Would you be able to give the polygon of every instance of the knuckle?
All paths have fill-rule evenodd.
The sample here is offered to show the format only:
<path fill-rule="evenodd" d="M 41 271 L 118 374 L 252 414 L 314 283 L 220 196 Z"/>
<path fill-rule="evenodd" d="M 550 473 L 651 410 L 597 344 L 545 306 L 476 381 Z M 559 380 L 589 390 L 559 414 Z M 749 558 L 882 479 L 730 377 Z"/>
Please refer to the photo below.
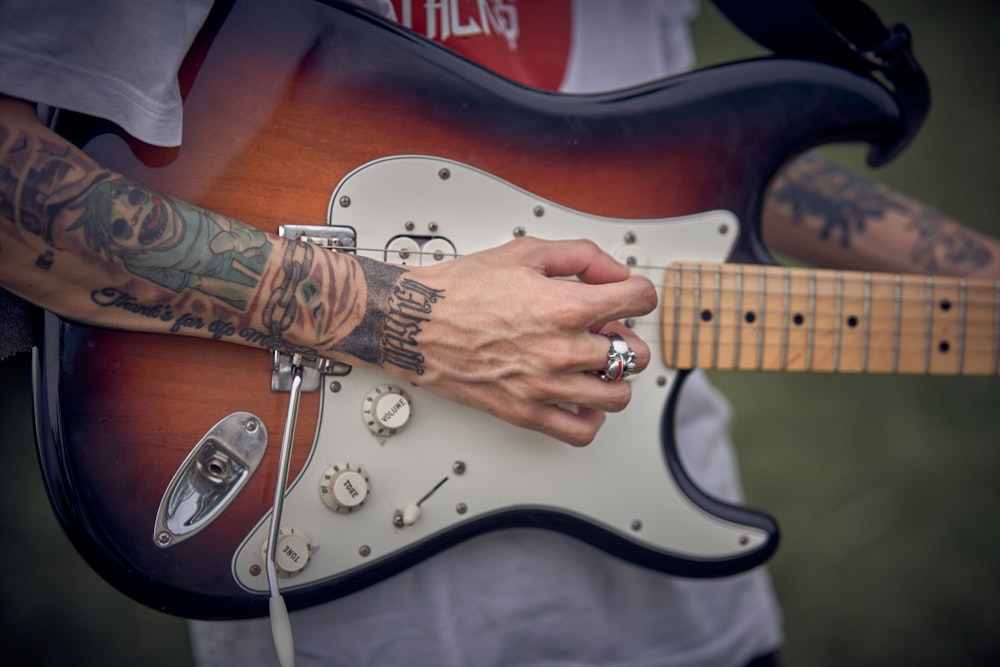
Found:
<path fill-rule="evenodd" d="M 626 409 L 631 400 L 632 392 L 630 384 L 624 381 L 616 382 L 616 390 L 608 398 L 608 410 L 611 412 L 620 412 Z"/>
<path fill-rule="evenodd" d="M 500 415 L 502 418 L 516 426 L 536 430 L 541 430 L 545 423 L 540 410 L 530 402 L 518 401 L 508 405 L 504 414 Z"/>
<path fill-rule="evenodd" d="M 658 296 L 655 288 L 652 282 L 644 278 L 640 283 L 641 287 L 636 297 L 635 302 L 636 307 L 642 309 L 644 314 L 648 313 L 655 309 L 658 303 Z"/>
<path fill-rule="evenodd" d="M 575 241 L 585 252 L 592 255 L 600 254 L 604 252 L 597 243 L 590 239 L 580 239 Z"/>
<path fill-rule="evenodd" d="M 589 428 L 575 433 L 571 434 L 564 438 L 564 441 L 575 447 L 584 447 L 590 445 L 596 437 L 597 428 Z"/>

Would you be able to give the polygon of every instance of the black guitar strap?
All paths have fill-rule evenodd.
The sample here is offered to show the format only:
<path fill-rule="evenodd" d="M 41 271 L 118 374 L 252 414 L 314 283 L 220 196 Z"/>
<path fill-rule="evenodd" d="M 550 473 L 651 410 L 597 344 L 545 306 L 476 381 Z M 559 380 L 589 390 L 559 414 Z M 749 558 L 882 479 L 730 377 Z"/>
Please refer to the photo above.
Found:
<path fill-rule="evenodd" d="M 869 163 L 873 166 L 884 164 L 897 155 L 916 134 L 926 117 L 930 104 L 929 84 L 913 53 L 911 34 L 903 24 L 885 25 L 876 13 L 860 0 L 711 0 L 734 25 L 759 44 L 779 56 L 821 61 L 879 78 L 893 90 L 902 112 L 902 122 L 898 136 L 889 138 L 869 154 Z"/>

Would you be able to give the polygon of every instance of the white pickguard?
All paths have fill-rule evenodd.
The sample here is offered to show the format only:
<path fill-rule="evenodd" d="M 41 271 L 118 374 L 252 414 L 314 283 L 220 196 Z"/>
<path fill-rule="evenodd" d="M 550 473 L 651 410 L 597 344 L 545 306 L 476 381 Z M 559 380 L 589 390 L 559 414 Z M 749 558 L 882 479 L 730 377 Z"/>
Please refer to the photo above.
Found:
<path fill-rule="evenodd" d="M 625 412 L 610 415 L 595 441 L 589 447 L 575 448 L 439 398 L 415 386 L 404 385 L 412 404 L 412 417 L 403 431 L 383 439 L 370 432 L 362 417 L 365 395 L 377 386 L 396 382 L 384 374 L 356 367 L 347 376 L 325 380 L 319 428 L 311 458 L 286 495 L 282 525 L 307 536 L 311 545 L 308 566 L 283 580 L 285 590 L 309 586 L 370 567 L 382 559 L 403 558 L 412 546 L 471 521 L 515 509 L 549 510 L 580 518 L 654 552 L 695 561 L 731 559 L 756 550 L 768 539 L 767 532 L 720 519 L 697 506 L 682 493 L 666 465 L 660 431 L 663 410 L 677 374 L 663 366 L 656 344 L 650 344 L 654 356 L 648 370 L 630 379 L 634 397 Z M 437 248 L 464 254 L 500 245 L 521 233 L 545 239 L 589 238 L 622 260 L 632 256 L 655 284 L 662 285 L 662 268 L 677 260 L 724 261 L 736 241 L 740 226 L 730 212 L 714 211 L 688 217 L 656 220 L 624 220 L 591 216 L 545 201 L 477 169 L 436 158 L 402 156 L 380 160 L 359 168 L 342 181 L 331 198 L 331 223 L 356 228 L 359 252 L 378 259 L 400 261 L 384 248 L 416 247 L 415 237 L 433 237 L 424 254 L 411 254 L 407 261 L 438 261 L 427 253 Z M 334 513 L 320 499 L 321 477 L 329 465 L 346 463 L 364 470 L 371 490 L 364 505 L 350 514 Z M 269 523 L 266 515 L 238 549 L 233 561 L 233 574 L 243 587 L 258 594 L 268 590 L 260 556 Z M 421 516 L 412 526 L 396 527 L 393 513 L 415 503 L 446 477 L 447 481 L 421 505 Z M 659 338 L 657 311 L 635 325 L 654 339 Z M 453 471 L 456 461 L 465 465 L 462 475 Z M 332 380 L 340 384 L 337 392 L 329 389 Z"/>

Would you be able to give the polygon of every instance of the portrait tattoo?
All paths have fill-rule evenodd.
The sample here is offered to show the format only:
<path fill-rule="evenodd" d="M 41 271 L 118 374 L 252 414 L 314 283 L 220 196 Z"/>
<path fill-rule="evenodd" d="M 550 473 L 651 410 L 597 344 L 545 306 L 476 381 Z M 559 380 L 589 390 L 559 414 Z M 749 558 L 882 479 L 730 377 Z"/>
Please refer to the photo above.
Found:
<path fill-rule="evenodd" d="M 264 233 L 254 228 L 152 192 L 127 179 L 101 181 L 77 207 L 81 209 L 79 219 L 69 227 L 69 231 L 82 230 L 86 244 L 94 251 L 121 262 L 127 271 L 175 292 L 190 288 L 221 300 L 244 311 L 251 291 L 258 284 L 272 246 Z"/>
<path fill-rule="evenodd" d="M 418 337 L 424 324 L 430 320 L 434 305 L 444 297 L 444 291 L 431 288 L 406 276 L 407 270 L 402 267 L 378 262 L 362 257 L 357 257 L 366 281 L 368 294 L 366 311 L 362 322 L 347 336 L 333 347 L 334 351 L 346 353 L 381 367 L 389 364 L 422 375 L 425 371 L 425 358 L 418 348 Z"/>
<path fill-rule="evenodd" d="M 850 247 L 853 233 L 864 232 L 868 224 L 884 217 L 890 210 L 905 211 L 904 207 L 893 199 L 885 189 L 815 155 L 807 154 L 797 160 L 777 183 L 772 195 L 776 201 L 789 206 L 794 224 L 803 224 L 809 216 L 821 219 L 820 237 L 825 240 L 834 239 L 844 247 Z"/>

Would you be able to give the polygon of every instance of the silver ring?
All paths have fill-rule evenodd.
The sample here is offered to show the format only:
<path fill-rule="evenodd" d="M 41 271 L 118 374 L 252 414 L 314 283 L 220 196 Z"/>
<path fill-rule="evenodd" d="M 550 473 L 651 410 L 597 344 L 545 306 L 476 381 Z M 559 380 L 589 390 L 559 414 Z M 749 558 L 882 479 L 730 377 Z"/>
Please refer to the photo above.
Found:
<path fill-rule="evenodd" d="M 611 382 L 621 380 L 636 372 L 636 354 L 619 334 L 613 333 L 603 333 L 610 340 L 611 344 L 607 355 L 608 359 L 604 370 L 598 374 L 601 380 Z"/>

